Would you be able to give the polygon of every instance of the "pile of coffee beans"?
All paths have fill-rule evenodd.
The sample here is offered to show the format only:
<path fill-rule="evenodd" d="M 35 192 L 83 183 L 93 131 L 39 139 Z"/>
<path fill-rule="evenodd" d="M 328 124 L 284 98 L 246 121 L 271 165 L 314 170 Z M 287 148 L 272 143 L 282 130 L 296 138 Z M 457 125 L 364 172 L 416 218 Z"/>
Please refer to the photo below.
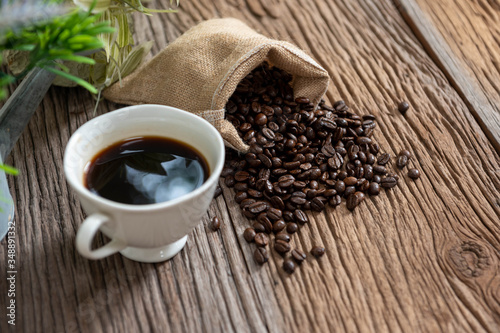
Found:
<path fill-rule="evenodd" d="M 239 204 L 245 216 L 256 220 L 251 227 L 245 230 L 243 237 L 249 242 L 254 242 L 257 246 L 254 256 L 256 262 L 262 264 L 268 261 L 269 255 L 266 249 L 269 244 L 279 253 L 285 257 L 283 269 L 290 273 L 295 272 L 295 263 L 303 262 L 306 256 L 302 250 L 291 248 L 289 235 L 298 231 L 300 226 L 310 222 L 305 211 L 312 210 L 320 213 L 326 206 L 337 207 L 345 200 L 347 208 L 352 211 L 368 196 L 378 195 L 381 189 L 391 189 L 398 184 L 399 176 L 387 168 L 391 158 L 390 154 L 380 152 L 380 147 L 372 138 L 377 123 L 374 115 L 358 116 L 341 100 L 329 106 L 322 100 L 316 109 L 308 98 L 303 97 L 293 98 L 293 91 L 291 86 L 292 76 L 284 71 L 264 63 L 242 80 L 226 106 L 226 117 L 238 130 L 241 137 L 250 147 L 250 152 L 241 155 L 231 150 L 227 151 L 226 163 L 222 175 L 226 186 L 234 188 L 235 194 L 234 200 Z M 398 155 L 397 166 L 403 168 L 411 157 L 407 150 Z M 324 247 L 315 247 L 311 253 L 317 258 L 324 254 Z M 276 235 L 272 242 L 267 235 Z"/>

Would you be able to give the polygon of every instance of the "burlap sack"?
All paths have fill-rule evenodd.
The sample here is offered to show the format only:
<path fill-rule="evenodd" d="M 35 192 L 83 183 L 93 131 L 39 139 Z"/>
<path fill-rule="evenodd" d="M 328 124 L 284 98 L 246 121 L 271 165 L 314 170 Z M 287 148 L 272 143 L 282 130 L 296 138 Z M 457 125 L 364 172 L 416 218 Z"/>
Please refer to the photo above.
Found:
<path fill-rule="evenodd" d="M 159 104 L 173 106 L 197 114 L 210 122 L 219 130 L 227 145 L 241 152 L 247 151 L 249 147 L 242 141 L 233 125 L 224 119 L 225 105 L 241 80 L 254 69 L 266 60 L 272 65 L 287 71 L 293 75 L 292 85 L 296 96 L 307 96 L 314 104 L 318 103 L 328 88 L 329 77 L 326 71 L 307 54 L 295 46 L 287 42 L 274 40 L 259 34 L 237 19 L 228 18 L 204 21 L 186 32 L 143 66 L 124 79 L 121 86 L 118 82 L 103 92 L 104 97 L 114 102 L 125 104 Z"/>

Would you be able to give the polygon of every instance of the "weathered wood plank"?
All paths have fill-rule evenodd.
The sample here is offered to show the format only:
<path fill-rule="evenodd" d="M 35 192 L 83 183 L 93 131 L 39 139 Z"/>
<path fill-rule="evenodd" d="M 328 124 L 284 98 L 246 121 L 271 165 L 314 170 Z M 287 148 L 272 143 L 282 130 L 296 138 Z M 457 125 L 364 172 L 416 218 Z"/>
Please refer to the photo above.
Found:
<path fill-rule="evenodd" d="M 292 245 L 308 251 L 316 244 L 324 245 L 328 252 L 319 260 L 309 258 L 291 277 L 282 271 L 282 257 L 273 252 L 268 266 L 258 267 L 251 258 L 254 248 L 243 240 L 241 233 L 250 224 L 233 201 L 233 191 L 223 186 L 223 195 L 212 203 L 202 222 L 189 237 L 186 247 L 178 256 L 163 264 L 139 264 L 117 255 L 93 263 L 77 255 L 74 246 L 75 233 L 84 216 L 78 201 L 66 183 L 62 173 L 62 153 L 71 133 L 92 116 L 93 102 L 88 93 L 80 89 L 52 88 L 18 143 L 9 162 L 21 169 L 21 176 L 9 180 L 17 207 L 18 277 L 16 330 L 10 329 L 4 319 L 0 319 L 0 331 L 101 332 L 263 332 L 347 331 L 352 332 L 395 331 L 498 331 L 500 324 L 499 284 L 500 216 L 500 161 L 492 145 L 460 96 L 405 22 L 392 1 L 273 1 L 270 8 L 265 1 L 221 0 L 181 1 L 180 13 L 150 17 L 136 16 L 136 35 L 139 42 L 155 38 L 154 54 L 198 21 L 220 16 L 240 18 L 259 31 L 273 37 L 293 41 L 313 55 L 330 73 L 332 80 L 327 96 L 330 102 L 343 97 L 356 113 L 377 115 L 380 122 L 375 137 L 385 151 L 394 154 L 407 147 L 415 155 L 410 164 L 422 170 L 422 178 L 415 182 L 400 173 L 403 180 L 397 188 L 367 200 L 352 214 L 342 206 L 322 214 L 310 214 L 311 222 L 292 237 Z M 223 220 L 220 232 L 211 232 L 206 225 L 214 214 Z M 412 107 L 405 117 L 395 109 L 400 100 L 408 100 Z M 121 106 L 104 102 L 98 107 L 97 115 Z M 0 248 L 0 268 L 5 266 L 7 245 L 2 241 Z M 7 300 L 5 284 L 0 284 L 0 309 Z M 153 3 L 159 7 L 168 7 L 168 3 Z M 271 7 L 279 13 L 278 18 L 271 14 Z M 5 272 L 2 268 L 0 280 L 5 281 Z M 99 236 L 97 245 L 107 241 Z"/>
<path fill-rule="evenodd" d="M 499 54 L 500 50 L 498 24 L 499 26 L 498 4 L 484 1 L 448 1 L 408 0 L 395 0 L 396 5 L 424 47 L 452 84 L 464 101 L 500 155 L 500 115 L 499 103 L 500 84 Z M 419 4 L 425 8 L 423 11 Z"/>

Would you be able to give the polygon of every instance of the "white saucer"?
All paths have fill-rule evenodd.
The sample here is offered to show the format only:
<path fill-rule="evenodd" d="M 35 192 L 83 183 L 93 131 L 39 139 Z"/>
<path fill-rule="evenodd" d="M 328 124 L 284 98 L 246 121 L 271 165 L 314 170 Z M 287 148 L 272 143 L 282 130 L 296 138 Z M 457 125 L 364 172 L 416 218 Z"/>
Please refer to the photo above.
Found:
<path fill-rule="evenodd" d="M 154 248 L 143 248 L 127 247 L 119 252 L 124 256 L 129 259 L 140 262 L 147 263 L 156 263 L 165 261 L 170 259 L 182 250 L 185 245 L 187 240 L 187 236 L 185 236 L 177 241 L 171 244 L 165 246 Z"/>

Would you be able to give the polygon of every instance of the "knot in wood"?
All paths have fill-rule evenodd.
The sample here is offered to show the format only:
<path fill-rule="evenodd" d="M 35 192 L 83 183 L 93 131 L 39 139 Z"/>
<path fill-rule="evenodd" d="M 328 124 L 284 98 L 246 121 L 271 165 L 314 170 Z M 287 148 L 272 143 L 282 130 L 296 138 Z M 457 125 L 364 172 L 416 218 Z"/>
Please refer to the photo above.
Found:
<path fill-rule="evenodd" d="M 483 246 L 473 241 L 466 241 L 461 244 L 454 247 L 449 251 L 449 255 L 455 269 L 468 278 L 477 277 L 481 276 L 486 268 L 490 265 L 489 255 Z"/>

